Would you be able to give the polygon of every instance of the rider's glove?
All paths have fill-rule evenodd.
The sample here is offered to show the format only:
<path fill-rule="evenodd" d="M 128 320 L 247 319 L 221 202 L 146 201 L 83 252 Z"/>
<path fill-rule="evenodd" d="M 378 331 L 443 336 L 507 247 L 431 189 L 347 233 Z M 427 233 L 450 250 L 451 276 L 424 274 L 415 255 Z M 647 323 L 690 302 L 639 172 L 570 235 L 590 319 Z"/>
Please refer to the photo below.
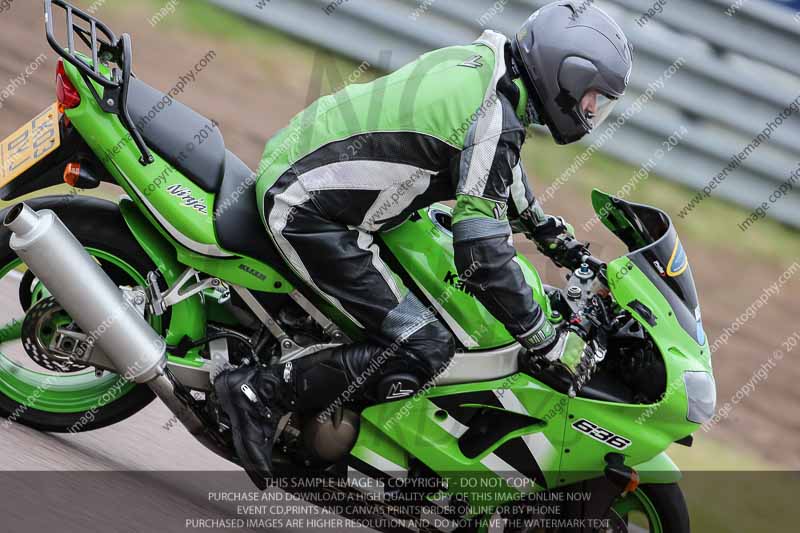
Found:
<path fill-rule="evenodd" d="M 554 327 L 542 313 L 538 322 L 531 330 L 517 337 L 518 342 L 529 352 L 535 357 L 539 355 L 543 355 L 550 351 L 559 338 Z"/>
<path fill-rule="evenodd" d="M 560 254 L 562 250 L 562 245 L 567 241 L 575 238 L 574 228 L 560 216 L 545 215 L 543 219 L 539 223 L 532 227 L 527 234 L 535 243 L 540 252 L 552 259 L 559 264 Z"/>

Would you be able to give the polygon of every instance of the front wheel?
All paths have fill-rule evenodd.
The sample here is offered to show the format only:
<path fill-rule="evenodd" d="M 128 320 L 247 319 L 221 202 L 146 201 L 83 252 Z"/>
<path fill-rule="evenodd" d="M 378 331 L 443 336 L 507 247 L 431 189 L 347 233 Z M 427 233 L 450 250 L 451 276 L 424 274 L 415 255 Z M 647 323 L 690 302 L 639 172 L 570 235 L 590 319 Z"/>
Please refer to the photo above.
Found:
<path fill-rule="evenodd" d="M 617 499 L 614 503 L 599 529 L 591 529 L 595 533 L 690 533 L 689 513 L 681 489 L 677 484 L 642 484 L 633 492 Z M 577 531 L 574 527 L 566 528 L 540 527 L 547 522 L 529 516 L 521 521 L 510 522 L 496 515 L 492 517 L 487 517 L 479 523 L 458 529 L 458 533 L 493 533 L 501 531 L 505 533 L 563 533 Z M 548 519 L 570 519 L 574 517 L 560 516 L 548 516 Z M 585 528 L 580 531 L 591 531 Z"/>
<path fill-rule="evenodd" d="M 678 484 L 646 484 L 640 486 L 636 491 L 618 500 L 612 507 L 612 519 L 618 519 L 618 523 L 623 524 L 625 529 L 610 530 L 634 533 L 690 533 L 690 525 L 689 514 L 683 494 Z"/>
<path fill-rule="evenodd" d="M 80 432 L 99 428 L 121 421 L 145 407 L 154 397 L 148 386 L 128 382 L 116 373 L 104 372 L 98 375 L 92 366 L 77 368 L 73 365 L 50 365 L 41 355 L 48 343 L 48 337 L 57 328 L 71 327 L 71 320 L 65 312 L 42 313 L 48 306 L 49 293 L 9 247 L 10 231 L 3 227 L 0 231 L 0 308 L 0 415 L 6 418 L 0 425 L 18 423 L 40 430 L 54 432 Z M 94 198 L 71 196 L 34 199 L 26 203 L 34 209 L 48 208 L 54 211 L 106 273 L 120 286 L 145 286 L 147 272 L 156 269 L 130 233 L 115 204 Z M 24 331 L 25 316 L 33 312 L 45 317 L 38 321 L 34 331 L 29 328 Z M 149 316 L 150 324 L 158 331 L 162 331 L 161 319 Z"/>

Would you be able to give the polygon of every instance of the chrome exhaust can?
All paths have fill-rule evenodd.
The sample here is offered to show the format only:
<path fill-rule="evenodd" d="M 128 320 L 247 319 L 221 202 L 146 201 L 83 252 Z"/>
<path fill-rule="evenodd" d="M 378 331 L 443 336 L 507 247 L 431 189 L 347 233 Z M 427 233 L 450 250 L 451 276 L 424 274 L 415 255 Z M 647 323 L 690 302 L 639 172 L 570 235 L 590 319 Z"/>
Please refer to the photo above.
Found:
<path fill-rule="evenodd" d="M 138 383 L 145 383 L 161 375 L 166 364 L 166 343 L 124 296 L 122 292 L 87 252 L 54 212 L 47 210 L 36 212 L 23 203 L 10 208 L 3 224 L 12 231 L 10 246 L 44 285 L 87 336 L 89 344 L 100 347 L 116 368 L 117 372 Z"/>

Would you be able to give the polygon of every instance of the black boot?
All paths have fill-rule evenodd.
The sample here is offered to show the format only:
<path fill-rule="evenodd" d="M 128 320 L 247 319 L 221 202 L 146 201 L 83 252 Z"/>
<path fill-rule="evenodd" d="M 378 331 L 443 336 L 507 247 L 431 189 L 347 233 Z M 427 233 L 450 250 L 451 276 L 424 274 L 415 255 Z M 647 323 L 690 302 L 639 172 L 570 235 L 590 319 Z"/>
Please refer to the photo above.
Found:
<path fill-rule="evenodd" d="M 229 418 L 235 448 L 241 464 L 256 485 L 263 490 L 267 484 L 266 479 L 272 475 L 272 450 L 279 421 L 288 411 L 319 412 L 330 414 L 339 406 L 356 402 L 362 397 L 362 387 L 356 385 L 353 371 L 345 361 L 346 355 L 359 366 L 366 365 L 372 357 L 380 351 L 380 347 L 351 345 L 344 347 L 322 351 L 295 361 L 267 368 L 249 366 L 222 372 L 215 380 L 214 385 L 220 406 Z"/>
<path fill-rule="evenodd" d="M 285 382 L 276 375 L 275 370 L 249 366 L 223 372 L 215 379 L 214 386 L 220 405 L 229 418 L 235 449 L 241 464 L 257 487 L 263 490 L 268 486 L 266 479 L 272 475 L 272 450 L 277 427 L 280 420 L 290 408 L 294 395 L 292 384 Z"/>
<path fill-rule="evenodd" d="M 216 378 L 214 385 L 221 406 L 230 419 L 234 443 L 240 462 L 256 485 L 263 490 L 272 471 L 272 449 L 279 420 L 289 411 L 312 412 L 324 417 L 329 416 L 342 406 L 358 406 L 398 398 L 392 395 L 392 387 L 399 388 L 405 393 L 413 393 L 424 380 L 415 378 L 415 372 L 409 373 L 408 363 L 397 357 L 391 357 L 372 368 L 371 363 L 387 351 L 381 345 L 359 344 L 333 348 L 290 362 L 268 368 L 248 367 L 225 371 Z M 380 388 L 386 391 L 376 394 Z"/>

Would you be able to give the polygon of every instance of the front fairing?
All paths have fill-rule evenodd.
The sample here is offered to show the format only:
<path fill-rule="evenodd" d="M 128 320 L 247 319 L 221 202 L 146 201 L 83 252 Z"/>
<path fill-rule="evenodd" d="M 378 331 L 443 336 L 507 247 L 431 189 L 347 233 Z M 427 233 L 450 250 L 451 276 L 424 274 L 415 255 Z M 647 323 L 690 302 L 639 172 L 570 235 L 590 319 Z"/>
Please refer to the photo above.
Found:
<path fill-rule="evenodd" d="M 699 398 L 691 396 L 695 376 L 706 375 L 713 390 L 713 378 L 709 346 L 702 324 L 700 307 L 689 261 L 670 218 L 662 211 L 648 206 L 631 203 L 596 190 L 592 194 L 593 205 L 601 221 L 628 246 L 629 253 L 609 263 L 607 273 L 609 287 L 618 305 L 629 312 L 649 334 L 664 359 L 667 372 L 667 388 L 661 401 L 667 403 L 685 420 L 697 423 L 699 418 L 690 412 Z M 714 393 L 710 389 L 701 399 L 706 402 L 704 412 L 713 411 Z M 699 420 L 705 422 L 705 414 Z"/>
<path fill-rule="evenodd" d="M 688 259 L 673 224 L 668 216 L 662 211 L 649 206 L 631 203 L 595 190 L 592 197 L 594 207 L 602 222 L 619 238 L 626 244 L 630 253 L 625 256 L 644 273 L 655 288 L 668 302 L 682 328 L 701 346 L 705 344 L 705 339 L 696 289 Z"/>

